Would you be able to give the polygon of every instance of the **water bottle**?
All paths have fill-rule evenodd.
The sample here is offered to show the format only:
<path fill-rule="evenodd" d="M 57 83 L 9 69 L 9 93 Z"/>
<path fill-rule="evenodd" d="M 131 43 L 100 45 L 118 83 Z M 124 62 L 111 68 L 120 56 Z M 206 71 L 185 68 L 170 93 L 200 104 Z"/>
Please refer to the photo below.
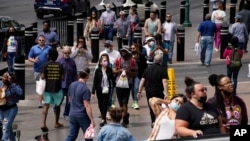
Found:
<path fill-rule="evenodd" d="M 247 76 L 250 78 L 250 64 L 249 62 L 248 67 L 249 72 Z"/>

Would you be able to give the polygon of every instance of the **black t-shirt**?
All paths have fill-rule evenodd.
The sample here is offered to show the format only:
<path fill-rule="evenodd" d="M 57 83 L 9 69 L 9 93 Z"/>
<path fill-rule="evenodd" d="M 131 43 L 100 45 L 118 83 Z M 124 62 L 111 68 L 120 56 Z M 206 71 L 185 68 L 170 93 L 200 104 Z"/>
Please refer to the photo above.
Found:
<path fill-rule="evenodd" d="M 219 114 L 217 111 L 211 104 L 205 103 L 203 109 L 199 109 L 189 101 L 188 101 L 180 107 L 178 111 L 177 110 L 176 119 L 178 119 L 183 120 L 189 122 L 189 129 L 197 130 L 201 130 L 203 133 L 203 135 L 214 134 L 218 134 L 220 133 L 219 126 L 219 122 L 218 118 Z"/>
<path fill-rule="evenodd" d="M 166 67 L 162 67 L 162 66 L 158 64 L 155 64 L 151 66 L 146 69 L 143 74 L 142 78 L 145 78 L 146 82 L 145 80 L 145 89 L 147 92 L 154 93 L 160 93 L 158 92 L 162 93 L 164 89 L 162 82 L 162 79 L 168 79 L 168 76 Z"/>
<path fill-rule="evenodd" d="M 61 80 L 63 73 L 63 67 L 60 63 L 56 62 L 48 62 L 43 65 L 42 70 L 41 72 L 44 73 L 45 79 L 46 81 L 45 92 L 58 92 L 62 87 L 61 88 L 62 78 Z"/>

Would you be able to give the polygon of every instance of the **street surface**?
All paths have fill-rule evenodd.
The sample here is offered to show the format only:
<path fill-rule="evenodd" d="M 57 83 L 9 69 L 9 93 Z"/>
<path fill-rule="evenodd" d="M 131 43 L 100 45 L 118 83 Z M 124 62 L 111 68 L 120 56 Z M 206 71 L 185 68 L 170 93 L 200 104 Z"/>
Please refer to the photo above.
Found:
<path fill-rule="evenodd" d="M 208 88 L 208 97 L 213 96 L 214 88 L 210 87 L 207 79 L 209 75 L 213 73 L 220 74 L 225 74 L 226 72 L 225 60 L 219 59 L 219 53 L 213 53 L 213 59 L 210 67 L 201 66 L 199 60 L 199 56 L 194 54 L 194 46 L 196 39 L 197 27 L 202 20 L 203 12 L 203 0 L 190 0 L 190 21 L 193 27 L 185 28 L 185 61 L 181 61 L 179 62 L 175 61 L 168 67 L 174 68 L 175 72 L 177 93 L 184 93 L 185 86 L 184 81 L 185 76 L 191 77 L 200 82 L 205 84 Z M 37 108 L 37 96 L 35 93 L 35 85 L 33 77 L 32 65 L 27 61 L 25 76 L 25 91 L 26 99 L 19 102 L 19 111 L 15 121 L 18 125 L 21 132 L 21 141 L 34 141 L 35 136 L 43 134 L 40 129 L 42 110 Z M 42 25 L 42 20 L 37 19 L 33 7 L 33 0 L 23 0 L 19 1 L 5 0 L 1 0 L 0 10 L 1 9 L 0 15 L 11 16 L 19 22 L 28 25 L 33 22 L 38 21 L 38 31 L 41 31 Z M 137 141 L 146 140 L 151 131 L 150 124 L 150 118 L 145 96 L 139 101 L 140 110 L 134 110 L 129 107 L 130 119 L 130 123 L 128 128 Z M 250 60 L 249 54 L 244 54 L 243 61 L 243 66 L 240 71 L 238 79 L 238 95 L 244 99 L 248 107 L 248 115 L 250 118 L 250 102 L 249 104 L 250 96 L 250 78 L 247 77 L 248 71 L 248 64 Z M 50 141 L 63 141 L 68 133 L 68 122 L 62 118 L 59 120 L 66 126 L 57 130 L 53 128 L 54 117 L 51 109 L 49 111 L 47 124 L 49 129 L 49 137 Z M 173 20 L 179 23 L 180 16 L 179 11 L 179 1 L 167 0 L 167 12 L 172 13 L 173 15 Z M 100 119 L 98 118 L 99 112 L 97 105 L 97 100 L 94 98 L 91 102 L 96 124 L 96 133 L 98 133 Z M 83 135 L 80 130 L 77 141 L 83 141 Z M 93 78 L 91 77 L 87 83 L 90 89 L 92 85 Z M 95 5 L 100 2 L 97 0 L 91 0 L 91 6 Z M 100 40 L 100 51 L 104 49 L 102 40 Z M 175 49 L 174 60 L 176 60 L 176 46 Z M 95 64 L 91 64 L 91 69 L 95 68 Z M 114 45 L 116 45 L 116 39 L 114 39 Z M 64 109 L 64 103 L 62 106 L 62 112 Z M 226 10 L 229 16 L 229 9 Z M 118 106 L 117 102 L 115 106 Z M 132 101 L 131 97 L 130 104 Z"/>

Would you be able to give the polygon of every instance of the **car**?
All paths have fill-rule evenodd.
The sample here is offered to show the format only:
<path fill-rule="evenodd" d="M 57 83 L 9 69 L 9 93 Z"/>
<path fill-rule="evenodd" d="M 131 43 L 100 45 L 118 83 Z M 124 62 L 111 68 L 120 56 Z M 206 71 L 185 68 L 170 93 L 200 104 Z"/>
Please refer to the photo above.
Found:
<path fill-rule="evenodd" d="M 3 43 L 5 36 L 6 33 L 9 27 L 12 26 L 17 30 L 17 35 L 20 35 L 18 36 L 22 35 L 24 37 L 25 26 L 24 25 L 19 23 L 11 17 L 7 16 L 0 16 L 0 52 L 2 49 Z M 1 51 L 0 54 L 1 56 Z"/>
<path fill-rule="evenodd" d="M 150 11 L 154 11 L 156 12 L 156 16 L 159 17 L 160 15 L 160 7 L 156 3 L 151 0 L 100 0 L 102 1 L 98 4 L 100 5 L 104 5 L 108 3 L 118 2 L 122 2 L 123 4 L 123 8 L 125 9 L 128 7 L 136 7 L 138 16 L 139 16 L 141 22 L 144 22 L 145 20 L 145 4 L 147 4 L 147 2 L 150 6 Z M 126 10 L 125 11 L 125 12 L 129 12 Z"/>
<path fill-rule="evenodd" d="M 55 16 L 65 15 L 72 16 L 77 12 L 84 13 L 87 15 L 86 13 L 87 13 L 90 7 L 90 1 L 88 0 L 35 0 L 34 7 L 34 9 L 36 13 L 37 18 L 41 19 L 45 16 L 44 15 L 52 14 Z"/>

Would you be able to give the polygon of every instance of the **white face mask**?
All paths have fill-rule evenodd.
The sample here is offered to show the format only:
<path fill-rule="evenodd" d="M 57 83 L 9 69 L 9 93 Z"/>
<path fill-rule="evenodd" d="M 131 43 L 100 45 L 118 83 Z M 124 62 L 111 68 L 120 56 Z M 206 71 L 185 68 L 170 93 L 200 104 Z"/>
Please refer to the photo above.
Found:
<path fill-rule="evenodd" d="M 110 8 L 106 8 L 106 11 L 109 12 L 110 10 Z"/>
<path fill-rule="evenodd" d="M 155 45 L 155 42 L 153 41 L 151 41 L 150 44 L 151 47 Z"/>
<path fill-rule="evenodd" d="M 106 48 L 106 50 L 105 48 L 106 52 L 110 53 L 110 48 Z"/>

